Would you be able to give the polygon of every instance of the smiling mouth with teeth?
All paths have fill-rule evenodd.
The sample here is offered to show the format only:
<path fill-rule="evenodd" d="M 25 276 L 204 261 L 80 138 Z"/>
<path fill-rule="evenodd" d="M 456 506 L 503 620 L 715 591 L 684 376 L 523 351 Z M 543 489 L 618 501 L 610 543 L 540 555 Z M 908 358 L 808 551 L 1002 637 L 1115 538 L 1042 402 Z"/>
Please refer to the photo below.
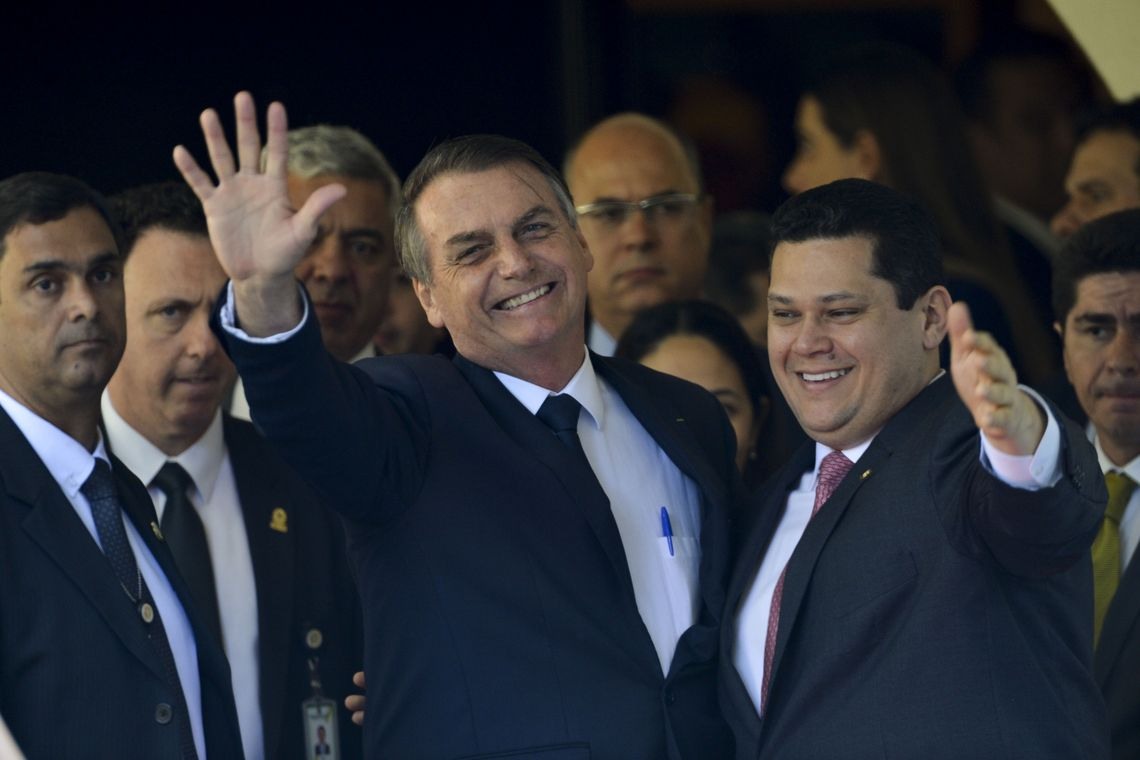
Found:
<path fill-rule="evenodd" d="M 839 378 L 849 373 L 850 369 L 842 369 L 819 373 L 808 373 L 804 372 L 796 373 L 804 380 L 810 382 L 820 382 Z"/>
<path fill-rule="evenodd" d="M 547 294 L 553 289 L 553 285 L 546 284 L 535 289 L 503 301 L 498 304 L 496 308 L 508 311 L 515 309 Z"/>

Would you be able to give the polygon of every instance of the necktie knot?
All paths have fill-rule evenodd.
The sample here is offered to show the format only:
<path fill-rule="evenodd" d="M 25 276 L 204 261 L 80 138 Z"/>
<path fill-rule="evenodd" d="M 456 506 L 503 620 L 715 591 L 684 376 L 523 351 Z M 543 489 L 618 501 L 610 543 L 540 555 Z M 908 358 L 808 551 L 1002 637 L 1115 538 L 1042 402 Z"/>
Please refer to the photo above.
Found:
<path fill-rule="evenodd" d="M 91 502 L 113 499 L 116 495 L 113 478 L 109 464 L 103 459 L 96 457 L 94 469 L 80 488 L 80 492 Z"/>
<path fill-rule="evenodd" d="M 561 394 L 548 397 L 535 415 L 557 434 L 572 432 L 576 434 L 581 405 L 574 397 L 568 394 Z"/>
<path fill-rule="evenodd" d="M 1109 498 L 1105 513 L 1105 518 L 1119 525 L 1126 507 L 1137 484 L 1134 480 L 1124 473 L 1113 471 L 1105 474 L 1105 479 L 1109 494 Z"/>
<path fill-rule="evenodd" d="M 152 484 L 163 492 L 169 501 L 176 495 L 185 496 L 193 482 L 186 470 L 178 463 L 168 460 L 161 468 L 154 478 Z"/>
<path fill-rule="evenodd" d="M 841 451 L 832 451 L 825 456 L 821 462 L 818 476 L 815 501 L 813 511 L 813 516 L 830 497 L 843 479 L 854 465 Z"/>

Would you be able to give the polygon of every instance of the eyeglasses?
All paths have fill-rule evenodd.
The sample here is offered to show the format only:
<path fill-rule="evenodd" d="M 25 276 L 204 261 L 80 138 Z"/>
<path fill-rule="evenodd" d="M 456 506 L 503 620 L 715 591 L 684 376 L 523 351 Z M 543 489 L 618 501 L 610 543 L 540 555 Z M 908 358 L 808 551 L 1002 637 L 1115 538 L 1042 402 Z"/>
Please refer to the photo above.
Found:
<path fill-rule="evenodd" d="M 681 220 L 701 201 L 702 196 L 690 193 L 671 193 L 652 197 L 637 201 L 603 201 L 577 206 L 576 211 L 579 216 L 590 220 L 607 229 L 615 229 L 621 226 L 636 212 L 640 209 L 648 223 L 669 223 Z"/>

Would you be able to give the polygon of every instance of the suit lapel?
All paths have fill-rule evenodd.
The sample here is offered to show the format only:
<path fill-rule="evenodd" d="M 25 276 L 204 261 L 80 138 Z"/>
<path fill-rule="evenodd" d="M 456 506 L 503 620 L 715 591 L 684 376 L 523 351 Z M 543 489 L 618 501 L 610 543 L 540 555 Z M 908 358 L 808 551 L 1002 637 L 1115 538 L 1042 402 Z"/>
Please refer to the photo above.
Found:
<path fill-rule="evenodd" d="M 735 641 L 739 607 L 757 575 L 773 536 L 785 511 L 788 493 L 804 474 L 812 468 L 814 460 L 814 444 L 809 442 L 801 446 L 786 465 L 777 472 L 753 501 L 756 511 L 749 532 L 737 553 L 736 564 L 729 584 L 724 618 L 726 629 L 722 634 L 723 656 L 729 663 L 722 668 L 724 687 L 731 700 L 735 716 L 749 716 L 758 721 L 753 703 L 736 668 L 731 664 L 733 647 Z M 763 642 L 751 642 L 755 646 L 763 646 Z"/>
<path fill-rule="evenodd" d="M 541 461 L 561 483 L 590 526 L 609 561 L 621 586 L 631 602 L 635 602 L 633 587 L 623 546 L 609 501 L 593 473 L 502 385 L 493 373 L 457 355 L 454 361 L 492 417 L 523 451 Z"/>
<path fill-rule="evenodd" d="M 1106 686 L 1117 659 L 1129 638 L 1140 624 L 1140 557 L 1134 555 L 1122 576 L 1117 590 L 1112 600 L 1105 618 L 1100 639 L 1094 653 L 1094 674 L 1098 682 L 1102 687 Z"/>
<path fill-rule="evenodd" d="M 278 493 L 275 484 L 265 481 L 264 474 L 272 470 L 265 463 L 257 461 L 257 448 L 248 444 L 246 433 L 224 415 L 224 432 L 246 530 L 254 572 L 258 607 L 259 667 L 259 689 L 267 757 L 274 757 L 281 749 L 274 746 L 281 734 L 280 723 L 287 689 L 286 678 L 290 657 L 291 635 L 301 633 L 292 626 L 296 541 L 289 527 L 288 512 L 276 514 L 275 510 L 285 510 L 289 503 L 285 496 Z"/>
<path fill-rule="evenodd" d="M 948 378 L 944 376 L 930 385 L 894 416 L 852 468 L 817 514 L 809 522 L 787 565 L 773 662 L 772 685 L 773 690 L 783 654 L 792 634 L 817 561 L 832 533 L 851 504 L 860 487 L 888 466 L 888 461 L 895 451 L 909 443 L 917 429 L 929 418 L 932 408 L 944 402 L 947 394 L 955 392 Z"/>
<path fill-rule="evenodd" d="M 22 434 L 5 412 L 0 411 L 0 446 L 5 453 L 0 459 L 0 476 L 10 496 L 27 507 L 27 513 L 22 522 L 23 528 L 83 594 L 129 650 L 159 678 L 166 678 L 134 606 L 124 592 L 108 561 L 64 494 Z"/>

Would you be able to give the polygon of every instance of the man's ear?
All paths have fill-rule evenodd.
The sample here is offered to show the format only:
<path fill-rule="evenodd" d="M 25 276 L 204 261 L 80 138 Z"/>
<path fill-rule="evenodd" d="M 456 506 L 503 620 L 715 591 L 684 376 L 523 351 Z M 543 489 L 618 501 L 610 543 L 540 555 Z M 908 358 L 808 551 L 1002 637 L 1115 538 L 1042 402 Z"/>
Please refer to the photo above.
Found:
<path fill-rule="evenodd" d="M 442 315 L 435 304 L 432 293 L 431 286 L 417 279 L 412 278 L 413 289 L 425 312 L 429 323 L 434 327 L 439 328 L 445 327 Z"/>
<path fill-rule="evenodd" d="M 928 350 L 937 349 L 948 331 L 948 313 L 952 301 L 949 293 L 944 286 L 938 285 L 928 290 L 918 301 L 923 317 L 923 347 Z"/>
<path fill-rule="evenodd" d="M 885 166 L 884 168 L 881 148 L 876 137 L 868 129 L 859 129 L 855 134 L 852 147 L 854 151 L 856 163 L 860 178 L 868 180 L 880 182 L 884 181 Z"/>

